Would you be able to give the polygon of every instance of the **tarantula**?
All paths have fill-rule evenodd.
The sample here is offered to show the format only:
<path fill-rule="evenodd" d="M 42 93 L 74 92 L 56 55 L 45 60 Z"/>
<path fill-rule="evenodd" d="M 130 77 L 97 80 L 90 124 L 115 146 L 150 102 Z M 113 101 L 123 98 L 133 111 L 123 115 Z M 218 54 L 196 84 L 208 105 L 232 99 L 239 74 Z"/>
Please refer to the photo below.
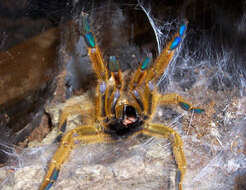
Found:
<path fill-rule="evenodd" d="M 114 142 L 118 140 L 124 140 L 131 136 L 141 134 L 151 136 L 167 138 L 171 141 L 173 154 L 177 167 L 177 177 L 176 184 L 179 190 L 182 190 L 182 183 L 186 169 L 186 161 L 183 149 L 183 145 L 180 135 L 174 130 L 164 125 L 151 123 L 154 114 L 156 110 L 157 105 L 164 104 L 176 104 L 180 106 L 185 110 L 197 113 L 203 113 L 203 109 L 194 107 L 180 96 L 174 93 L 162 95 L 158 93 L 158 89 L 155 85 L 162 74 L 174 56 L 176 48 L 180 45 L 184 37 L 185 32 L 187 28 L 187 21 L 184 21 L 177 32 L 163 50 L 152 65 L 150 57 L 147 57 L 139 66 L 135 72 L 131 75 L 130 80 L 123 80 L 123 74 L 114 55 L 109 57 L 109 62 L 106 66 L 102 55 L 92 31 L 91 31 L 87 14 L 81 13 L 82 27 L 82 34 L 87 45 L 90 61 L 98 79 L 94 104 L 89 113 L 85 113 L 80 106 L 79 110 L 77 106 L 71 107 L 65 107 L 60 117 L 59 126 L 61 133 L 59 137 L 60 143 L 59 147 L 50 162 L 47 173 L 39 190 L 49 190 L 58 177 L 58 175 L 63 163 L 68 159 L 70 153 L 78 142 L 86 144 L 91 143 L 101 143 Z M 91 115 L 87 125 L 77 127 L 65 133 L 66 121 L 69 114 L 79 111 L 80 113 Z M 83 106 L 86 110 L 88 102 L 85 101 Z"/>

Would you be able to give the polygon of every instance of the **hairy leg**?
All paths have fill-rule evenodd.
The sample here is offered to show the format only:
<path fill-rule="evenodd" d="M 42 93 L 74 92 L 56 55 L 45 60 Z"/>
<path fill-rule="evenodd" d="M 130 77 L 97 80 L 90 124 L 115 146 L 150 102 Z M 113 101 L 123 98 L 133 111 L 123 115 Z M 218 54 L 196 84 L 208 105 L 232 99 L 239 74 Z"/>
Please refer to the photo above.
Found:
<path fill-rule="evenodd" d="M 174 157 L 176 162 L 177 167 L 176 184 L 179 190 L 182 190 L 182 183 L 186 170 L 186 161 L 183 149 L 183 143 L 181 138 L 179 134 L 172 129 L 166 126 L 157 124 L 148 124 L 143 131 L 143 134 L 150 136 L 153 136 L 162 138 L 166 138 L 170 140 L 172 144 L 172 148 Z"/>
<path fill-rule="evenodd" d="M 176 104 L 180 106 L 182 106 L 180 107 L 187 111 L 194 111 L 194 113 L 201 113 L 205 111 L 204 109 L 197 107 L 195 107 L 190 103 L 186 101 L 180 96 L 178 94 L 172 93 L 170 94 L 160 95 L 159 100 L 159 104 Z"/>
<path fill-rule="evenodd" d="M 78 143 L 89 144 L 87 143 L 91 143 L 110 142 L 110 137 L 107 135 L 97 130 L 96 127 L 92 126 L 80 126 L 68 132 L 63 136 L 59 146 L 53 157 L 50 162 L 48 170 L 42 184 L 41 185 L 39 189 L 40 190 L 49 190 L 53 184 L 57 179 L 59 174 L 59 172 L 64 162 L 68 159 L 71 152 Z"/>

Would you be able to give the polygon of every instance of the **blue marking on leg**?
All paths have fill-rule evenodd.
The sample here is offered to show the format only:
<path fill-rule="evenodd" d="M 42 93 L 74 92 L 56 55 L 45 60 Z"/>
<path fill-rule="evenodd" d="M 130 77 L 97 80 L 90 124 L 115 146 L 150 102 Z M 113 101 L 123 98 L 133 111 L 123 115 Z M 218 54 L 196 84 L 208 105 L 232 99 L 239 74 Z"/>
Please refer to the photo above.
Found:
<path fill-rule="evenodd" d="M 204 112 L 206 110 L 197 108 L 192 108 L 191 111 L 195 111 L 193 112 L 200 114 Z"/>
<path fill-rule="evenodd" d="M 110 56 L 109 59 L 109 70 L 112 72 L 118 72 L 120 70 L 120 66 L 118 61 L 117 61 L 115 56 Z"/>
<path fill-rule="evenodd" d="M 180 37 L 182 37 L 184 34 L 187 28 L 186 24 L 182 24 L 180 27 L 179 32 Z"/>
<path fill-rule="evenodd" d="M 50 182 L 46 187 L 44 190 L 48 190 L 52 187 L 53 183 L 54 182 Z"/>
<path fill-rule="evenodd" d="M 106 90 L 107 86 L 105 82 L 104 81 L 102 82 L 101 83 L 99 87 L 99 90 L 101 94 L 104 94 Z"/>
<path fill-rule="evenodd" d="M 52 173 L 51 178 L 50 176 L 50 180 L 56 181 L 58 177 L 59 173 L 59 172 L 60 171 L 55 168 Z"/>
<path fill-rule="evenodd" d="M 148 57 L 146 57 L 141 66 L 141 70 L 143 70 L 147 69 L 151 61 L 152 60 Z"/>
<path fill-rule="evenodd" d="M 60 131 L 64 133 L 66 130 L 67 120 L 65 120 L 65 121 L 62 125 L 60 129 Z"/>
<path fill-rule="evenodd" d="M 83 16 L 82 20 L 83 18 L 83 29 L 85 33 L 87 33 L 92 32 L 90 30 L 90 26 L 88 20 L 88 16 Z"/>
<path fill-rule="evenodd" d="M 190 105 L 186 103 L 182 102 L 179 102 L 179 104 L 184 110 L 188 111 L 190 109 Z"/>
<path fill-rule="evenodd" d="M 177 48 L 181 41 L 181 37 L 177 36 L 174 40 L 170 46 L 169 50 L 175 50 L 173 49 Z"/>
<path fill-rule="evenodd" d="M 59 134 L 54 141 L 54 143 L 60 143 L 63 136 L 62 134 Z"/>
<path fill-rule="evenodd" d="M 47 186 L 46 186 L 44 190 L 49 190 L 52 186 L 55 180 L 56 182 L 57 179 L 59 174 L 59 170 L 58 170 L 55 168 L 52 173 L 51 178 L 50 176 L 50 181 Z"/>
<path fill-rule="evenodd" d="M 85 39 L 85 40 L 87 44 L 90 48 L 94 48 L 95 46 L 95 40 L 93 35 L 90 31 L 89 33 L 87 33 L 84 35 Z"/>
<path fill-rule="evenodd" d="M 180 183 L 181 179 L 181 172 L 178 168 L 178 171 L 176 173 L 176 180 L 175 178 L 176 187 L 179 189 L 178 187 Z"/>

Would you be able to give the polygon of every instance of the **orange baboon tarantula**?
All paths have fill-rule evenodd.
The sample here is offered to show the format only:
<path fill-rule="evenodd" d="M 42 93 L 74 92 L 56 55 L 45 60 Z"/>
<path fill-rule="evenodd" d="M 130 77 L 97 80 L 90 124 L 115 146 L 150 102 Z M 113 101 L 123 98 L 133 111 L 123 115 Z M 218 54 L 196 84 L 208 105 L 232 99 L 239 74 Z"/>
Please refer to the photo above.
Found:
<path fill-rule="evenodd" d="M 65 133 L 60 139 L 60 144 L 49 165 L 47 173 L 39 190 L 49 190 L 58 177 L 58 175 L 63 163 L 68 159 L 70 153 L 79 141 L 84 144 L 93 143 L 103 143 L 121 140 L 133 135 L 143 134 L 149 136 L 168 138 L 171 141 L 173 154 L 177 165 L 177 186 L 179 190 L 182 190 L 182 183 L 186 169 L 186 161 L 183 149 L 183 144 L 181 138 L 178 133 L 171 128 L 163 125 L 151 123 L 154 114 L 156 110 L 157 105 L 162 104 L 176 104 L 188 111 L 193 111 L 196 113 L 201 113 L 205 110 L 194 107 L 180 96 L 176 94 L 167 94 L 163 95 L 159 94 L 156 85 L 155 85 L 174 56 L 176 48 L 182 43 L 187 26 L 187 22 L 184 22 L 176 33 L 157 58 L 152 65 L 148 56 L 132 75 L 130 81 L 125 81 L 119 65 L 114 56 L 110 56 L 108 65 L 105 64 L 103 57 L 90 28 L 88 20 L 88 15 L 81 13 L 82 25 L 82 34 L 87 45 L 90 61 L 98 79 L 96 90 L 95 102 L 91 113 L 84 113 L 82 109 L 79 113 L 93 115 L 87 125 L 79 126 Z M 65 107 L 61 115 L 59 122 L 59 128 L 62 133 L 65 132 L 67 116 L 77 109 L 77 107 Z M 111 75 L 113 83 L 108 81 Z"/>

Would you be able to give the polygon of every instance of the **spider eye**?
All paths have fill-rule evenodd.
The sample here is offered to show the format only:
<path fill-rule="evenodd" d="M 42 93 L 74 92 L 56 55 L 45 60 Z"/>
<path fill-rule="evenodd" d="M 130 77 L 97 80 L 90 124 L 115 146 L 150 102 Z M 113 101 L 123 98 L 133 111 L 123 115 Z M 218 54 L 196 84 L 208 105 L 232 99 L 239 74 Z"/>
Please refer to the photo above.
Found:
<path fill-rule="evenodd" d="M 124 114 L 126 117 L 131 117 L 136 118 L 137 116 L 136 109 L 132 106 L 128 105 L 125 107 Z"/>

